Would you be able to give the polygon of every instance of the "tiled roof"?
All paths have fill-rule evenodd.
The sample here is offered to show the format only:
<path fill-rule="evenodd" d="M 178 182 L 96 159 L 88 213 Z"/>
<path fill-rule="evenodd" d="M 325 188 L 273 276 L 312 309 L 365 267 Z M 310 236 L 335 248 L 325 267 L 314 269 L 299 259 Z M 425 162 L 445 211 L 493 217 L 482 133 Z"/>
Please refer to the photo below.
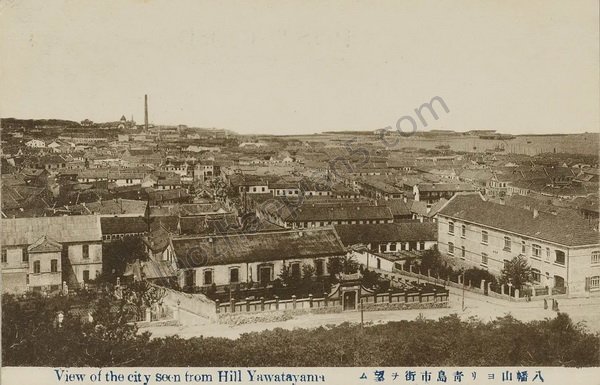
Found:
<path fill-rule="evenodd" d="M 176 239 L 172 240 L 177 259 L 178 266 L 182 268 L 253 262 L 267 262 L 276 260 L 310 258 L 333 256 L 340 256 L 345 254 L 345 250 L 336 233 L 333 229 L 311 229 L 299 231 L 295 230 L 243 234 L 234 234 L 223 236 L 200 237 Z"/>
<path fill-rule="evenodd" d="M 427 202 L 423 201 L 413 201 L 411 207 L 411 212 L 422 216 L 431 218 L 431 217 L 435 216 L 448 200 L 441 198 L 440 200 L 431 205 L 428 212 L 427 207 Z"/>
<path fill-rule="evenodd" d="M 394 223 L 372 224 L 336 225 L 335 228 L 345 246 L 361 243 L 364 244 L 373 243 L 396 242 L 423 241 L 433 241 L 437 239 L 437 223 L 429 222 L 422 223 L 418 222 L 412 223 Z"/>
<path fill-rule="evenodd" d="M 284 220 L 290 220 L 298 222 L 307 221 L 329 221 L 352 220 L 382 220 L 394 219 L 390 208 L 381 206 L 374 206 L 356 205 L 340 207 L 323 207 L 318 205 L 312 206 L 305 205 L 290 213 Z"/>
<path fill-rule="evenodd" d="M 42 237 L 46 236 L 60 243 L 73 242 L 101 241 L 102 237 L 100 221 L 100 217 L 93 215 L 79 215 L 75 216 L 47 217 L 28 218 L 2 219 L 0 223 L 2 229 L 0 237 L 2 246 L 31 245 Z"/>
<path fill-rule="evenodd" d="M 106 200 L 95 202 L 87 203 L 84 205 L 80 205 L 84 208 L 83 212 L 94 213 L 103 215 L 122 214 L 136 214 L 143 215 L 145 211 L 147 203 L 146 201 L 125 199 L 113 199 L 111 200 Z M 72 205 L 71 208 L 76 209 Z"/>
<path fill-rule="evenodd" d="M 472 185 L 466 184 L 444 183 L 433 183 L 431 184 L 425 183 L 418 184 L 419 191 L 423 192 L 424 191 L 430 191 L 434 192 L 439 191 L 475 191 L 478 189 Z"/>
<path fill-rule="evenodd" d="M 141 217 L 103 217 L 100 219 L 101 223 L 102 235 L 120 234 L 141 233 L 147 232 L 148 228 L 145 218 L 140 216 Z"/>
<path fill-rule="evenodd" d="M 384 206 L 389 208 L 394 216 L 411 216 L 410 206 L 401 199 L 391 199 L 387 200 L 381 199 L 376 202 L 380 206 Z"/>
<path fill-rule="evenodd" d="M 526 209 L 484 201 L 480 194 L 455 195 L 440 212 L 441 215 L 511 232 L 525 236 L 569 246 L 600 244 L 600 236 L 598 232 L 593 230 L 586 220 L 540 212 L 534 218 L 534 212 Z"/>

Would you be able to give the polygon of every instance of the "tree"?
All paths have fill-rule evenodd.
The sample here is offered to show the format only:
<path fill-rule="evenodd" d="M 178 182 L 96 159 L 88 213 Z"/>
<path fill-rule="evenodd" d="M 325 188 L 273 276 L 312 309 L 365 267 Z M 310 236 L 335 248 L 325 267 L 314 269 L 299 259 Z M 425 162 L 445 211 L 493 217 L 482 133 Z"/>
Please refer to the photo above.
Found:
<path fill-rule="evenodd" d="M 139 319 L 144 319 L 145 313 L 144 315 L 145 309 L 150 307 L 157 303 L 161 303 L 167 293 L 165 288 L 148 283 L 145 279 L 141 281 L 136 281 L 125 288 L 123 298 L 128 302 L 136 306 L 136 311 L 137 309 Z"/>
<path fill-rule="evenodd" d="M 302 280 L 310 282 L 315 275 L 316 273 L 316 268 L 312 265 L 306 263 L 302 265 Z"/>
<path fill-rule="evenodd" d="M 127 265 L 138 260 L 144 261 L 148 259 L 143 242 L 141 237 L 134 236 L 136 237 L 128 237 L 103 244 L 103 279 L 112 282 L 118 277 L 122 276 L 125 271 Z"/>
<path fill-rule="evenodd" d="M 505 284 L 511 283 L 516 289 L 520 289 L 527 283 L 531 281 L 532 273 L 531 268 L 528 263 L 526 258 L 521 255 L 515 257 L 511 260 L 506 262 L 504 267 L 501 272 L 500 283 Z"/>
<path fill-rule="evenodd" d="M 433 275 L 438 274 L 441 276 L 447 276 L 451 273 L 452 269 L 443 259 L 437 247 L 433 247 L 428 249 L 421 254 L 420 261 L 420 273 L 426 275 L 429 269 Z"/>
<path fill-rule="evenodd" d="M 366 269 L 363 269 L 361 265 L 362 283 L 363 286 L 368 288 L 372 288 L 376 287 L 379 283 L 380 278 L 380 274 L 374 271 Z"/>
<path fill-rule="evenodd" d="M 346 256 L 342 257 L 336 257 L 330 258 L 327 262 L 327 269 L 329 272 L 331 277 L 334 278 L 337 274 L 341 273 L 348 274 L 352 274 L 358 272 L 359 268 L 359 263 L 351 256 Z"/>

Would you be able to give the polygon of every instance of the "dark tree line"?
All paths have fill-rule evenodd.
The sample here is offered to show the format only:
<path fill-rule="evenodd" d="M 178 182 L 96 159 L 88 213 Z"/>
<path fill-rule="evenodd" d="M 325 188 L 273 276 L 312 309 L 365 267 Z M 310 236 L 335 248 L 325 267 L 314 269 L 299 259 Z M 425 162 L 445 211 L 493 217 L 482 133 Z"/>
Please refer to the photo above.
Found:
<path fill-rule="evenodd" d="M 123 302 L 102 298 L 96 304 L 92 323 L 85 322 L 69 313 L 70 299 L 38 299 L 26 304 L 10 296 L 4 296 L 2 303 L 2 364 L 10 366 L 464 366 L 596 366 L 600 363 L 600 338 L 561 313 L 553 319 L 523 323 L 508 315 L 488 323 L 473 319 L 462 322 L 455 314 L 436 321 L 420 319 L 364 327 L 349 324 L 305 330 L 274 330 L 244 334 L 237 340 L 201 337 L 186 339 L 171 337 L 151 339 L 149 333 L 139 334 L 134 326 L 127 324 L 128 314 Z M 57 324 L 55 313 L 61 309 L 66 315 L 60 328 Z"/>

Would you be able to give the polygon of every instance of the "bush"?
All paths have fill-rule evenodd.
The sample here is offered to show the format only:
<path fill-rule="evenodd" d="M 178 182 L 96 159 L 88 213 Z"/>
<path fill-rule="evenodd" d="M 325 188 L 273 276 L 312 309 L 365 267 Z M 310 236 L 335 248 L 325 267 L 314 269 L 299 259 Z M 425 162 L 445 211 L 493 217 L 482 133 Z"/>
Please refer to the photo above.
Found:
<path fill-rule="evenodd" d="M 422 318 L 414 321 L 399 321 L 365 327 L 346 324 L 308 329 L 283 330 L 278 329 L 243 334 L 237 339 L 202 337 L 183 339 L 177 336 L 151 339 L 149 333 L 139 335 L 134 327 L 125 323 L 123 306 L 116 306 L 106 298 L 95 303 L 94 324 L 84 324 L 78 317 L 66 316 L 62 329 L 55 326 L 55 316 L 58 309 L 69 312 L 69 303 L 35 297 L 26 302 L 7 295 L 2 297 L 2 364 L 8 366 L 91 366 L 95 367 L 118 366 L 178 367 L 189 366 L 223 367 L 228 366 L 379 366 L 560 366 L 589 367 L 597 365 L 600 343 L 599 336 L 588 332 L 582 325 L 576 324 L 565 314 L 559 313 L 556 318 L 524 323 L 508 315 L 486 323 L 477 319 L 462 320 L 455 314 L 435 321 Z"/>
<path fill-rule="evenodd" d="M 465 282 L 467 283 L 471 280 L 471 284 L 475 287 L 480 287 L 482 279 L 487 283 L 491 282 L 493 286 L 497 284 L 497 278 L 487 270 L 477 268 L 473 267 L 468 269 L 464 271 Z"/>

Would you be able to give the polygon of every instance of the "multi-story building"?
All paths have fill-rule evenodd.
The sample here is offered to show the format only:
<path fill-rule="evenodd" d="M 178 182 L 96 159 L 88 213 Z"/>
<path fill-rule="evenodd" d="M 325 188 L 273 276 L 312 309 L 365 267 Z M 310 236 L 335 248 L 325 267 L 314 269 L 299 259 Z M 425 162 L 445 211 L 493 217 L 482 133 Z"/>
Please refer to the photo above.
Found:
<path fill-rule="evenodd" d="M 100 217 L 95 215 L 80 215 L 74 216 L 1 219 L 1 260 L 3 292 L 21 293 L 30 290 L 57 290 L 63 281 L 71 287 L 84 284 L 100 275 L 102 268 L 102 238 Z"/>
<path fill-rule="evenodd" d="M 571 296 L 600 295 L 600 238 L 597 225 L 575 215 L 556 214 L 505 205 L 487 201 L 479 194 L 457 194 L 438 212 L 438 241 L 439 249 L 443 254 L 461 261 L 468 265 L 486 269 L 496 275 L 500 274 L 506 262 L 520 255 L 525 256 L 533 272 L 533 286 L 549 287 L 556 293 L 566 293 Z"/>

